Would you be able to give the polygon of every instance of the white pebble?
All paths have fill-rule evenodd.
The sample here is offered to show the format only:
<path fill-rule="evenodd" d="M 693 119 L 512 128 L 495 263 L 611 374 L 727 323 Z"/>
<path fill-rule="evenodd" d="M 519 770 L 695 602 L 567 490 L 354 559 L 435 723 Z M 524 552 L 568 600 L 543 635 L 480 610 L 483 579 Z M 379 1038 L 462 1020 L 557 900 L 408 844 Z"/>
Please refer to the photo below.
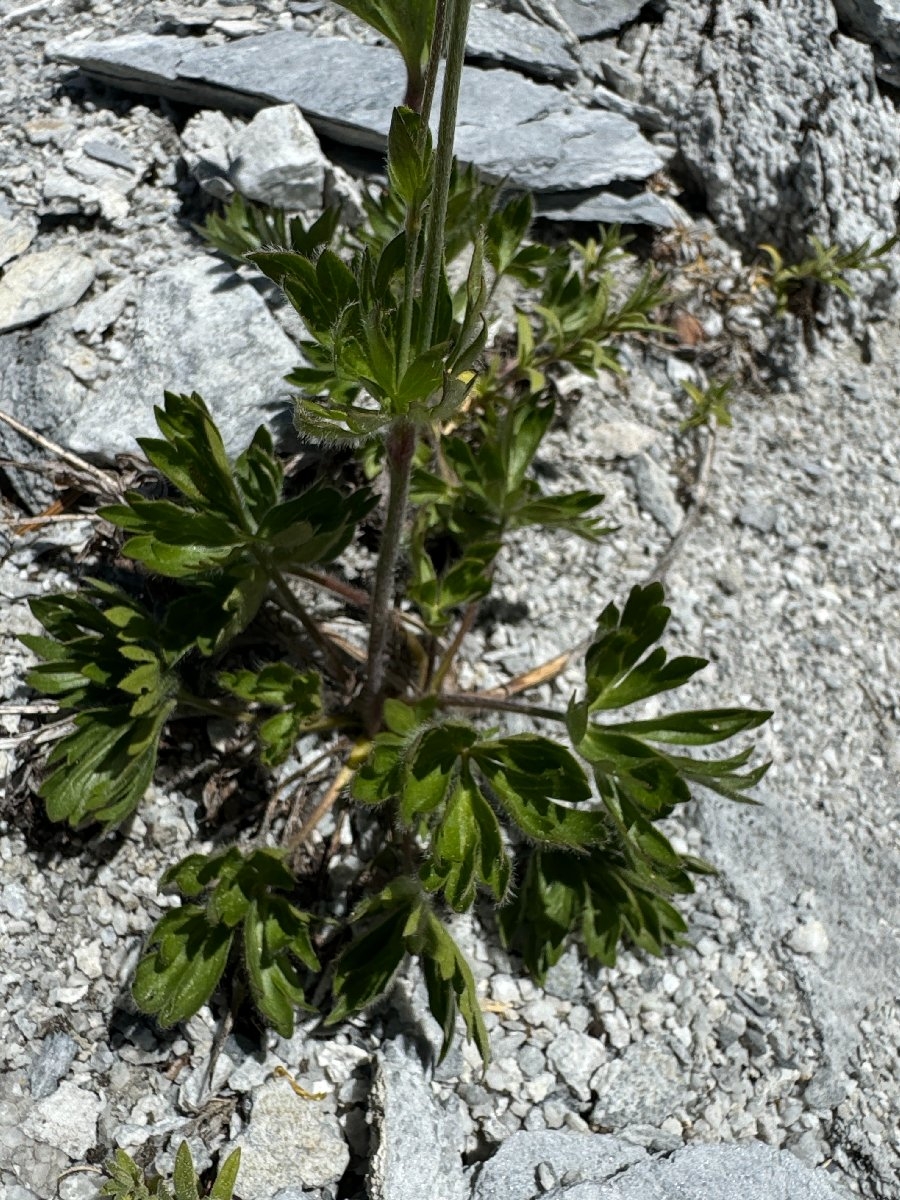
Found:
<path fill-rule="evenodd" d="M 798 924 L 788 937 L 787 942 L 788 946 L 798 954 L 809 955 L 816 955 L 823 954 L 828 950 L 829 942 L 827 933 L 822 923 L 816 919 Z"/>

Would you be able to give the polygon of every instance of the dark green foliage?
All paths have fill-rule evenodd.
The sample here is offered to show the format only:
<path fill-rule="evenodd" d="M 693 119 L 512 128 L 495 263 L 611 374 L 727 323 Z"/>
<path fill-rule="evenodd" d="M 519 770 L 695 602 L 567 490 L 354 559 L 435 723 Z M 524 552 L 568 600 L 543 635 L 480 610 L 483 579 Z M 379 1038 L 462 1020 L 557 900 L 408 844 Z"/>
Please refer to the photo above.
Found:
<path fill-rule="evenodd" d="M 360 906 L 353 915 L 354 939 L 338 960 L 333 987 L 337 1002 L 328 1023 L 334 1023 L 369 1004 L 384 992 L 406 955 L 418 956 L 425 978 L 431 1010 L 443 1032 L 442 1059 L 446 1054 L 453 1040 L 457 1013 L 462 1017 L 468 1035 L 475 1043 L 486 1065 L 490 1056 L 489 1040 L 478 1001 L 472 972 L 446 926 L 441 922 L 427 898 L 412 880 L 400 878 Z"/>
<path fill-rule="evenodd" d="M 362 490 L 345 497 L 329 486 L 316 485 L 291 500 L 281 500 L 283 470 L 273 451 L 271 435 L 261 426 L 246 451 L 230 466 L 219 434 L 201 397 L 166 394 L 166 407 L 155 411 L 164 439 L 138 439 L 146 456 L 182 495 L 181 501 L 151 500 L 129 492 L 126 504 L 101 509 L 104 518 L 133 535 L 125 544 L 124 552 L 155 572 L 175 578 L 201 578 L 216 570 L 235 578 L 234 591 L 223 603 L 234 619 L 220 632 L 219 641 L 240 631 L 253 618 L 274 570 L 287 571 L 315 562 L 327 562 L 338 556 L 351 540 L 355 526 L 370 509 L 375 499 Z"/>
<path fill-rule="evenodd" d="M 334 240 L 340 215 L 337 209 L 327 209 L 308 229 L 300 217 L 288 218 L 283 211 L 246 203 L 237 192 L 220 216 L 213 214 L 197 230 L 208 242 L 232 260 L 240 263 L 248 253 L 267 247 L 281 247 L 312 258 Z"/>
<path fill-rule="evenodd" d="M 50 819 L 78 826 L 89 820 L 102 822 L 108 829 L 136 808 L 151 781 L 162 729 L 175 708 L 178 683 L 175 666 L 191 644 L 190 632 L 169 622 L 157 623 L 142 605 L 111 585 L 96 580 L 88 582 L 80 593 L 53 596 L 31 601 L 32 611 L 50 636 L 23 635 L 22 641 L 43 660 L 26 678 L 31 687 L 56 699 L 62 709 L 77 709 L 74 731 L 56 742 L 47 761 L 49 772 L 40 788 Z"/>
<path fill-rule="evenodd" d="M 700 860 L 677 853 L 656 823 L 691 798 L 697 784 L 733 799 L 747 801 L 746 792 L 763 777 L 767 764 L 739 773 L 751 756 L 750 748 L 728 758 L 700 759 L 666 750 L 669 745 L 708 747 L 760 726 L 772 714 L 737 708 L 680 712 L 648 719 L 611 723 L 595 719 L 598 714 L 625 707 L 682 685 L 707 663 L 702 659 L 683 657 L 669 660 L 663 647 L 652 648 L 664 631 L 671 611 L 664 606 L 661 584 L 633 588 L 622 612 L 610 603 L 601 615 L 597 633 L 585 657 L 586 696 L 570 703 L 567 725 L 574 749 L 592 767 L 608 836 L 590 856 L 576 858 L 542 850 L 520 854 L 523 882 L 511 905 L 500 910 L 500 925 L 508 942 L 520 949 L 530 970 L 541 978 L 562 953 L 569 935 L 580 932 L 587 954 L 608 965 L 615 961 L 616 947 L 622 939 L 656 955 L 685 932 L 685 925 L 670 901 L 673 896 L 694 890 L 689 875 L 711 869 Z"/>
<path fill-rule="evenodd" d="M 219 983 L 230 957 L 243 965 L 255 1006 L 284 1038 L 293 1035 L 295 1007 L 307 1008 L 300 966 L 314 972 L 320 965 L 309 936 L 309 916 L 274 891 L 293 891 L 295 880 L 278 850 L 255 850 L 246 855 L 233 848 L 215 855 L 192 854 L 163 874 L 161 890 L 178 892 L 186 901 L 205 900 L 168 910 L 152 931 L 134 979 L 133 992 L 137 1004 L 167 1027 L 191 1016 L 210 998 Z"/>
<path fill-rule="evenodd" d="M 534 525 L 560 529 L 594 540 L 611 531 L 598 518 L 587 515 L 601 503 L 604 496 L 583 490 L 556 496 L 545 494 L 538 483 L 527 473 L 554 417 L 555 405 L 530 395 L 501 413 L 494 410 L 484 416 L 472 438 L 448 437 L 441 443 L 444 460 L 453 473 L 452 481 L 422 469 L 414 471 L 411 495 L 417 504 L 432 508 L 431 524 L 459 535 L 467 542 L 497 541 L 506 531 Z"/>
<path fill-rule="evenodd" d="M 265 706 L 279 708 L 279 712 L 260 723 L 258 730 L 262 761 L 269 766 L 275 766 L 284 761 L 290 754 L 300 737 L 322 715 L 321 677 L 315 672 L 301 673 L 284 663 L 270 665 L 257 672 L 246 670 L 222 673 L 218 681 L 228 691 L 242 698 Z"/>
<path fill-rule="evenodd" d="M 330 561 L 344 549 L 375 500 L 365 489 L 346 496 L 329 486 L 315 485 L 292 499 L 282 500 L 283 471 L 267 431 L 261 427 L 232 467 L 217 429 L 201 397 L 167 394 L 165 409 L 155 410 L 163 438 L 140 440 L 147 457 L 182 495 L 179 500 L 153 500 L 128 492 L 125 503 L 102 509 L 105 518 L 131 534 L 123 552 L 155 573 L 179 581 L 186 590 L 158 617 L 122 590 L 100 581 L 89 581 L 80 593 L 36 599 L 31 608 L 49 636 L 22 639 L 44 661 L 29 673 L 28 684 L 76 712 L 75 731 L 57 742 L 47 761 L 50 769 L 41 789 L 50 818 L 77 826 L 93 820 L 112 828 L 132 812 L 151 783 L 163 728 L 183 699 L 180 668 L 192 651 L 207 657 L 219 651 L 253 620 L 274 578 L 308 564 Z M 259 729 L 267 763 L 283 761 L 303 729 L 321 712 L 316 677 L 282 669 L 283 699 L 249 694 L 245 676 L 232 692 L 288 710 L 267 719 Z"/>

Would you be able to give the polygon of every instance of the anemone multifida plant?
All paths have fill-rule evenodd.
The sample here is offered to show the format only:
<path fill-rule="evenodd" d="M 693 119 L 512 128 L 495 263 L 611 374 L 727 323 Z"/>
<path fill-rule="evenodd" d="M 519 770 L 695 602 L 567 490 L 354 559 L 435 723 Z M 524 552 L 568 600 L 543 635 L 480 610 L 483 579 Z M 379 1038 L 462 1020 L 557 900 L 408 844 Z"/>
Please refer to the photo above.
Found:
<path fill-rule="evenodd" d="M 562 363 L 588 373 L 617 368 L 616 341 L 652 328 L 665 284 L 649 270 L 624 286 L 618 267 L 627 260 L 616 229 L 589 243 L 551 247 L 530 239 L 532 202 L 487 184 L 452 161 L 469 0 L 437 2 L 408 45 L 405 0 L 347 4 L 399 43 L 410 76 L 406 103 L 392 112 L 385 191 L 369 200 L 366 225 L 348 233 L 327 213 L 312 224 L 237 201 L 205 227 L 210 242 L 274 280 L 304 322 L 303 365 L 294 370 L 297 430 L 321 449 L 319 477 L 286 496 L 284 468 L 264 427 L 233 462 L 201 397 L 169 394 L 156 414 L 161 436 L 139 444 L 170 489 L 163 499 L 132 493 L 102 515 L 127 536 L 122 553 L 135 564 L 129 589 L 100 580 L 32 605 L 48 636 L 25 639 L 43 661 L 31 672 L 31 683 L 73 714 L 74 730 L 55 744 L 41 790 L 51 819 L 112 828 L 135 811 L 154 775 L 160 739 L 181 715 L 213 716 L 254 734 L 263 770 L 287 769 L 299 739 L 320 735 L 335 767 L 311 814 L 281 838 L 249 830 L 240 844 L 190 855 L 164 872 L 161 888 L 180 897 L 153 929 L 132 985 L 138 1006 L 167 1026 L 193 1015 L 226 980 L 283 1036 L 313 995 L 336 1023 L 382 996 L 407 956 L 418 958 L 447 1051 L 459 1015 L 486 1060 L 489 1046 L 472 972 L 453 935 L 452 914 L 468 912 L 479 897 L 497 905 L 499 935 L 539 981 L 573 938 L 591 958 L 611 965 L 622 941 L 658 955 L 687 931 L 673 902 L 707 866 L 675 849 L 659 825 L 700 786 L 743 801 L 766 767 L 749 765 L 751 746 L 725 757 L 695 757 L 684 748 L 713 746 L 760 725 L 768 713 L 731 707 L 642 716 L 619 711 L 680 686 L 706 664 L 699 657 L 671 657 L 658 645 L 669 616 L 660 584 L 639 586 L 598 613 L 580 689 L 559 709 L 520 698 L 546 671 L 527 673 L 488 693 L 456 690 L 457 662 L 485 598 L 507 533 L 536 525 L 595 541 L 607 532 L 595 493 L 545 494 L 531 467 L 555 416 L 553 372 Z M 316 823 L 334 806 L 361 836 L 329 893 L 308 841 Z M 380 529 L 370 586 L 348 583 L 339 561 L 364 527 Z M 365 640 L 337 634 L 301 589 L 347 603 Z M 522 299 L 508 333 L 491 342 L 488 331 L 503 278 L 515 281 Z M 288 645 L 249 633 L 274 605 L 297 631 Z M 429 122 L 441 54 L 446 54 L 436 143 Z M 355 454 L 355 486 L 334 468 L 336 444 Z M 505 710 L 533 720 L 533 732 L 504 733 Z"/>

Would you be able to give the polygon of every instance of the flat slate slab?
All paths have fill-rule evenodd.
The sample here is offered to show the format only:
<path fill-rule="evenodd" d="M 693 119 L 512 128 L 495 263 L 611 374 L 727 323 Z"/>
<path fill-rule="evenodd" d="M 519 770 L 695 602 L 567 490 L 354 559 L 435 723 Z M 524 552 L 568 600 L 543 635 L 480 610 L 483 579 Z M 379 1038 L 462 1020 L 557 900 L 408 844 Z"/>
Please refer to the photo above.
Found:
<path fill-rule="evenodd" d="M 576 35 L 582 39 L 596 37 L 614 32 L 626 24 L 637 19 L 647 0 L 605 0 L 601 3 L 596 0 L 556 0 L 556 7 L 560 15 Z"/>
<path fill-rule="evenodd" d="M 47 48 L 52 57 L 122 89 L 167 96 L 196 105 L 251 112 L 272 104 L 296 103 L 317 132 L 346 144 L 383 151 L 393 104 L 403 98 L 404 74 L 400 58 L 391 48 L 363 45 L 340 38 L 315 38 L 289 29 L 213 46 L 171 36 L 129 35 L 104 42 L 70 40 Z M 633 122 L 618 114 L 580 107 L 566 92 L 502 68 L 486 70 L 465 67 L 456 144 L 457 155 L 492 179 L 506 178 L 512 184 L 538 192 L 594 189 L 619 181 L 643 181 L 663 166 L 663 160 Z"/>
<path fill-rule="evenodd" d="M 476 6 L 472 8 L 467 39 L 467 57 L 513 67 L 528 75 L 549 80 L 573 81 L 578 78 L 579 70 L 578 65 L 559 32 L 542 23 L 538 23 L 517 13 Z"/>

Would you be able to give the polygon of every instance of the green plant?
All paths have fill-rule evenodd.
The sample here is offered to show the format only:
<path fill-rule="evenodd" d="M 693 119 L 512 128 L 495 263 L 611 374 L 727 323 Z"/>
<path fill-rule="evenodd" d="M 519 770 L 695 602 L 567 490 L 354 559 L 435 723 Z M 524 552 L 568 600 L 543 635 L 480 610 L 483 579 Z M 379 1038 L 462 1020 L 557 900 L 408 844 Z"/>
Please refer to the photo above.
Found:
<path fill-rule="evenodd" d="M 682 381 L 682 386 L 693 404 L 693 412 L 680 424 L 680 433 L 713 423 L 720 427 L 730 427 L 732 423 L 730 408 L 733 381 L 729 380 L 715 381 L 703 389 L 688 381 Z"/>
<path fill-rule="evenodd" d="M 200 1186 L 187 1142 L 182 1142 L 175 1159 L 173 1179 L 171 1186 L 159 1177 L 148 1180 L 143 1171 L 126 1152 L 120 1150 L 103 1166 L 108 1179 L 100 1189 L 99 1196 L 127 1200 L 201 1200 Z M 208 1195 L 208 1200 L 231 1200 L 240 1164 L 240 1149 L 230 1154 L 220 1169 Z"/>
<path fill-rule="evenodd" d="M 818 287 L 833 287 L 849 298 L 853 296 L 853 290 L 846 276 L 848 271 L 868 272 L 887 269 L 885 258 L 898 242 L 898 236 L 894 236 L 873 248 L 870 237 L 847 250 L 843 250 L 836 244 L 828 245 L 813 235 L 809 239 L 814 253 L 806 259 L 787 265 L 782 254 L 773 245 L 763 244 L 759 247 L 769 256 L 770 266 L 760 271 L 761 280 L 774 294 L 776 315 L 792 312 L 802 316 L 802 308 L 816 298 L 811 294 Z"/>
<path fill-rule="evenodd" d="M 683 749 L 710 747 L 758 727 L 770 714 L 733 708 L 610 717 L 683 684 L 705 664 L 658 647 L 669 617 L 661 584 L 633 588 L 622 609 L 606 604 L 585 658 L 584 683 L 565 708 L 513 699 L 538 676 L 510 680 L 504 695 L 457 691 L 453 682 L 460 650 L 492 585 L 495 564 L 510 531 L 540 525 L 593 541 L 607 534 L 595 492 L 547 493 L 535 477 L 534 461 L 556 415 L 552 375 L 559 365 L 618 370 L 615 340 L 652 329 L 665 282 L 647 270 L 627 287 L 619 269 L 632 267 L 618 229 L 586 244 L 554 248 L 528 241 L 533 209 L 527 196 L 508 197 L 453 164 L 452 149 L 469 2 L 439 3 L 420 106 L 395 109 L 388 142 L 388 190 L 370 202 L 366 229 L 345 236 L 327 216 L 311 226 L 237 202 L 205 228 L 211 242 L 233 257 L 242 256 L 276 283 L 304 321 L 303 364 L 294 371 L 297 429 L 321 444 L 342 444 L 357 452 L 356 485 L 335 485 L 325 453 L 320 477 L 295 490 L 262 428 L 232 464 L 202 398 L 168 393 L 156 416 L 162 437 L 140 442 L 172 494 L 152 501 L 134 492 L 102 513 L 127 536 L 122 552 L 139 567 L 130 590 L 94 580 L 79 593 L 34 602 L 48 637 L 25 639 L 42 660 L 31 683 L 75 713 L 75 728 L 52 753 L 42 790 L 51 818 L 112 827 L 133 812 L 151 778 L 161 738 L 182 716 L 212 715 L 254 731 L 266 769 L 287 762 L 299 736 L 319 732 L 343 762 L 310 818 L 279 847 L 253 846 L 191 855 L 165 872 L 161 887 L 180 896 L 151 934 L 133 986 L 136 1001 L 166 1025 L 191 1015 L 226 978 L 284 1035 L 323 977 L 331 983 L 330 1021 L 338 1021 L 382 996 L 406 956 L 418 958 L 447 1051 L 459 1015 L 486 1060 L 489 1048 L 472 974 L 446 920 L 487 896 L 498 908 L 501 935 L 540 980 L 575 935 L 590 956 L 611 963 L 622 939 L 657 954 L 686 932 L 673 901 L 707 865 L 674 849 L 659 825 L 700 786 L 742 801 L 767 767 L 749 767 L 750 747 L 728 757 L 697 758 Z M 365 861 L 332 884 L 311 859 L 306 839 L 319 818 L 349 798 Z M 377 488 L 385 493 L 372 587 L 360 589 L 325 569 L 375 517 Z M 298 579 L 362 612 L 365 653 L 335 634 L 291 586 Z M 409 63 L 424 61 L 419 41 L 407 43 L 406 0 L 349 5 L 401 44 Z M 503 276 L 524 289 L 513 334 L 488 345 L 488 322 Z M 448 51 L 436 146 L 425 120 L 443 36 Z M 463 718 L 508 711 L 533 719 L 535 732 L 513 735 Z M 259 619 L 268 621 L 265 636 L 252 640 Z"/>

